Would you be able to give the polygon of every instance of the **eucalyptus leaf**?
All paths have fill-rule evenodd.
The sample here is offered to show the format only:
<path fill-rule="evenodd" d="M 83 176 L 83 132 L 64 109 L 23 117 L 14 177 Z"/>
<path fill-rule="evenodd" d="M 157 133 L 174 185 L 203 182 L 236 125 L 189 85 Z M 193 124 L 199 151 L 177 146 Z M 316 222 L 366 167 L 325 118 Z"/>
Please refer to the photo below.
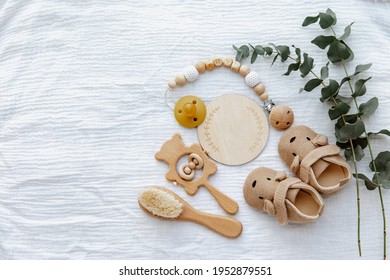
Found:
<path fill-rule="evenodd" d="M 354 23 L 353 21 L 352 23 L 345 27 L 344 32 L 344 34 L 338 39 L 340 40 L 344 40 L 349 37 L 349 36 L 351 33 L 351 27 Z"/>
<path fill-rule="evenodd" d="M 314 59 L 310 57 L 309 57 L 307 53 L 303 53 L 304 61 L 300 66 L 299 69 L 301 73 L 301 77 L 304 77 L 308 75 L 313 68 L 314 66 Z"/>
<path fill-rule="evenodd" d="M 374 182 L 379 182 L 380 186 L 386 189 L 390 189 L 390 180 L 388 176 L 385 176 L 387 175 L 383 173 L 379 173 L 377 177 L 376 174 L 374 174 L 373 179 Z"/>
<path fill-rule="evenodd" d="M 241 61 L 243 56 L 241 52 L 237 52 L 235 59 L 236 61 L 240 62 Z"/>
<path fill-rule="evenodd" d="M 355 145 L 354 148 L 355 159 L 356 161 L 360 161 L 364 156 L 364 152 L 361 146 L 359 145 Z M 353 161 L 354 159 L 353 155 L 352 150 L 353 149 L 349 148 L 345 150 L 344 153 L 345 158 L 349 161 Z"/>
<path fill-rule="evenodd" d="M 344 152 L 344 156 L 347 161 L 353 161 L 353 158 L 352 151 L 349 147 L 349 149 L 345 149 Z"/>
<path fill-rule="evenodd" d="M 365 79 L 360 79 L 355 82 L 355 87 L 354 92 L 352 96 L 355 97 L 364 95 L 366 92 L 366 88 L 365 83 L 372 78 L 370 77 Z"/>
<path fill-rule="evenodd" d="M 333 64 L 336 63 L 340 62 L 349 58 L 350 58 L 351 54 L 346 45 L 341 41 L 340 41 L 337 40 L 332 43 L 331 43 L 327 53 L 328 58 Z"/>
<path fill-rule="evenodd" d="M 320 101 L 323 102 L 327 101 L 328 99 L 337 95 L 339 91 L 340 86 L 339 86 L 338 82 L 332 79 L 329 79 L 329 84 L 321 89 L 321 96 Z"/>
<path fill-rule="evenodd" d="M 276 54 L 271 64 L 271 66 L 274 64 L 279 55 L 280 54 Z"/>
<path fill-rule="evenodd" d="M 329 67 L 328 69 L 329 62 L 324 66 L 322 67 L 320 72 L 321 74 L 321 79 L 324 80 L 328 78 L 329 76 Z"/>
<path fill-rule="evenodd" d="M 262 56 L 262 54 L 263 56 L 265 52 L 264 48 L 260 45 L 256 45 L 254 49 L 254 50 L 257 54 Z"/>
<path fill-rule="evenodd" d="M 378 107 L 379 103 L 378 102 L 378 98 L 376 97 L 374 97 L 365 103 L 362 103 L 359 107 L 360 112 L 363 113 L 363 116 L 368 117 L 374 114 L 374 113 Z"/>
<path fill-rule="evenodd" d="M 337 22 L 337 18 L 335 13 L 329 8 L 328 8 L 326 12 L 328 14 L 334 19 L 334 24 L 338 23 Z"/>
<path fill-rule="evenodd" d="M 374 132 L 370 132 L 369 131 L 368 136 L 381 134 L 385 135 L 390 136 L 390 131 L 387 129 L 383 129 L 375 133 Z"/>
<path fill-rule="evenodd" d="M 336 106 L 333 106 L 333 107 L 329 109 L 328 113 L 331 120 L 334 120 L 338 118 L 342 115 L 347 114 L 350 108 L 350 106 L 349 105 L 343 102 L 339 102 Z"/>
<path fill-rule="evenodd" d="M 336 37 L 332 36 L 325 36 L 322 35 L 318 36 L 310 42 L 313 44 L 317 45 L 319 48 L 324 49 L 336 40 L 337 40 Z"/>
<path fill-rule="evenodd" d="M 288 68 L 287 72 L 282 75 L 291 75 L 289 74 L 293 71 L 297 71 L 299 68 L 300 64 L 298 61 L 297 63 L 293 63 L 288 66 Z"/>
<path fill-rule="evenodd" d="M 357 122 L 359 116 L 361 116 L 361 114 L 350 114 L 348 115 L 344 115 L 344 120 L 348 123 L 352 124 Z"/>
<path fill-rule="evenodd" d="M 272 55 L 273 51 L 274 50 L 270 47 L 265 47 L 263 48 L 267 56 L 268 54 L 268 56 Z"/>
<path fill-rule="evenodd" d="M 320 13 L 319 15 L 320 19 L 319 24 L 322 29 L 324 29 L 328 28 L 336 23 L 336 19 L 330 14 L 326 13 Z"/>
<path fill-rule="evenodd" d="M 353 177 L 358 177 L 359 179 L 364 180 L 366 188 L 369 190 L 373 190 L 378 187 L 378 185 L 371 181 L 368 177 L 363 174 L 359 173 L 356 175 L 354 172 Z"/>
<path fill-rule="evenodd" d="M 295 52 L 297 56 L 297 59 L 300 63 L 301 59 L 301 49 L 299 48 L 294 47 L 296 46 L 292 46 L 295 48 Z"/>
<path fill-rule="evenodd" d="M 251 64 L 252 64 L 256 61 L 258 53 L 255 51 L 252 52 L 251 60 Z"/>
<path fill-rule="evenodd" d="M 375 163 L 376 171 L 378 172 L 378 176 L 373 175 L 375 176 L 373 178 L 374 182 L 378 182 L 377 183 L 384 188 L 390 188 L 390 151 L 385 151 L 378 154 L 374 161 Z M 370 169 L 375 172 L 375 169 L 373 164 L 371 161 L 370 165 Z"/>
<path fill-rule="evenodd" d="M 355 145 L 354 147 L 355 157 L 356 161 L 361 161 L 359 160 L 363 159 L 364 155 L 364 152 L 361 146 L 359 145 Z"/>
<path fill-rule="evenodd" d="M 247 45 L 243 45 L 239 48 L 239 52 L 241 52 L 243 56 L 243 58 L 245 58 L 249 56 L 250 51 L 248 46 Z"/>
<path fill-rule="evenodd" d="M 354 58 L 354 54 L 352 50 L 345 42 L 341 40 L 340 42 L 346 46 L 347 50 L 349 55 L 348 56 L 345 60 L 347 62 L 349 62 L 353 60 Z"/>
<path fill-rule="evenodd" d="M 317 22 L 319 18 L 319 15 L 315 16 L 310 16 L 306 17 L 302 25 L 303 26 L 307 26 L 309 25 Z"/>
<path fill-rule="evenodd" d="M 356 66 L 355 71 L 353 75 L 354 76 L 355 76 L 365 71 L 369 70 L 372 65 L 372 63 L 368 63 L 370 64 L 366 64 L 358 65 Z"/>
<path fill-rule="evenodd" d="M 375 159 L 376 170 L 379 172 L 384 172 L 388 173 L 389 176 L 390 174 L 390 164 L 389 166 L 390 160 L 390 151 L 383 151 L 385 152 L 380 152 Z M 372 171 L 375 171 L 372 161 L 369 166 Z"/>
<path fill-rule="evenodd" d="M 336 99 L 336 101 L 340 101 L 345 103 L 349 103 L 354 99 L 351 97 L 347 97 L 339 95 L 338 95 Z"/>
<path fill-rule="evenodd" d="M 336 140 L 343 143 L 349 141 L 349 139 L 355 139 L 362 135 L 363 134 L 365 129 L 364 124 L 361 120 L 358 120 L 357 122 L 353 124 L 349 124 L 349 123 L 340 128 L 340 138 Z"/>
<path fill-rule="evenodd" d="M 309 80 L 304 87 L 304 90 L 308 92 L 310 92 L 317 87 L 322 83 L 322 80 L 320 79 L 315 78 L 310 80 Z"/>
<path fill-rule="evenodd" d="M 368 143 L 368 141 L 366 137 L 360 137 L 358 138 L 353 140 L 354 145 L 357 144 L 363 149 L 365 149 L 367 147 Z"/>
<path fill-rule="evenodd" d="M 279 46 L 275 46 L 276 51 L 278 52 L 281 58 L 282 63 L 283 62 L 287 60 L 290 54 L 290 50 L 288 46 L 282 45 L 277 45 Z"/>
<path fill-rule="evenodd" d="M 365 137 L 360 137 L 356 139 L 354 139 L 352 140 L 353 146 L 359 145 L 363 150 L 367 147 L 368 143 L 367 138 Z M 351 145 L 349 141 L 344 143 L 338 142 L 337 140 L 336 145 L 342 149 L 351 149 Z"/>

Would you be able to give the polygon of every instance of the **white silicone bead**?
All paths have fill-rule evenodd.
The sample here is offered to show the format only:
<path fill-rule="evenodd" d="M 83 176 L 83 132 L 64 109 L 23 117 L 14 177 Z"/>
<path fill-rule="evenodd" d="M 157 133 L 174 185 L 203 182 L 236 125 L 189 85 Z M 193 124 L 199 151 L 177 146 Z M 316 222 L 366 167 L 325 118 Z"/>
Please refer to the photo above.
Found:
<path fill-rule="evenodd" d="M 254 71 L 252 71 L 247 75 L 245 77 L 245 81 L 248 86 L 252 88 L 259 84 L 261 81 L 260 77 L 258 73 Z"/>
<path fill-rule="evenodd" d="M 187 66 L 183 71 L 183 73 L 187 81 L 191 82 L 195 81 L 199 77 L 199 73 L 195 66 Z"/>

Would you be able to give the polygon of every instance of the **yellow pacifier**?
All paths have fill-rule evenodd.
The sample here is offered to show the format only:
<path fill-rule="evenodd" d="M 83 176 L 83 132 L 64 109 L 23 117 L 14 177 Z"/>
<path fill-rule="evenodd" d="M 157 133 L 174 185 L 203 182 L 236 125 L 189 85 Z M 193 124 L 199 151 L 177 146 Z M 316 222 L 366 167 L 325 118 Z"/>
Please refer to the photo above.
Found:
<path fill-rule="evenodd" d="M 196 127 L 200 125 L 204 120 L 206 116 L 206 107 L 203 101 L 199 98 L 195 96 L 188 95 L 183 97 L 176 102 L 174 110 L 174 114 L 176 119 L 179 124 L 185 127 L 190 128 Z"/>

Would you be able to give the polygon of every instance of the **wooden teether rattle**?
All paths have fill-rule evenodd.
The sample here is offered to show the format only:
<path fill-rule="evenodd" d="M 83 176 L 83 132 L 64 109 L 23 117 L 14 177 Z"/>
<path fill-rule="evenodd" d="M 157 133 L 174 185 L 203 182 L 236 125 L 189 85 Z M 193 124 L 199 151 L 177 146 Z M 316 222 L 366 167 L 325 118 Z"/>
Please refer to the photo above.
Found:
<path fill-rule="evenodd" d="M 220 205 L 228 214 L 236 214 L 239 208 L 237 203 L 211 185 L 208 181 L 208 177 L 217 171 L 217 167 L 215 163 L 209 160 L 206 154 L 199 145 L 195 144 L 189 147 L 185 146 L 179 134 L 175 134 L 171 139 L 164 143 L 161 149 L 155 154 L 156 159 L 166 162 L 169 166 L 169 169 L 166 175 L 167 180 L 171 181 L 183 186 L 188 194 L 194 195 L 201 185 L 208 189 Z M 184 156 L 188 156 L 188 163 L 182 164 L 177 171 L 177 162 Z M 195 174 L 196 170 L 202 171 L 201 177 L 195 178 Z"/>

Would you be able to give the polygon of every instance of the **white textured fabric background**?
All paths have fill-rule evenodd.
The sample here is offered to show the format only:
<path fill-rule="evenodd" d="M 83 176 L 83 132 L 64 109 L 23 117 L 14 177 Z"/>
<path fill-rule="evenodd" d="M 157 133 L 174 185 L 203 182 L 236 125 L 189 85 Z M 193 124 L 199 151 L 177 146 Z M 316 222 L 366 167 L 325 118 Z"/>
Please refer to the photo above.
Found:
<path fill-rule="evenodd" d="M 271 129 L 268 143 L 261 155 L 250 163 L 237 167 L 218 165 L 219 171 L 211 179 L 211 183 L 239 202 L 240 210 L 236 217 L 243 223 L 244 231 L 240 238 L 232 240 L 218 235 L 199 225 L 185 222 L 167 222 L 152 218 L 140 210 L 137 204 L 138 193 L 144 186 L 161 185 L 175 191 L 199 210 L 225 215 L 208 192 L 201 188 L 195 197 L 188 196 L 181 187 L 176 187 L 165 180 L 166 164 L 154 160 L 154 153 L 176 132 L 180 132 L 187 145 L 198 141 L 196 131 L 180 127 L 162 100 L 167 81 L 188 64 L 218 55 L 233 56 L 232 44 L 272 42 L 299 46 L 312 55 L 320 67 L 324 61 L 324 54 L 309 42 L 322 31 L 314 26 L 304 29 L 300 26 L 304 18 L 331 7 L 338 16 L 337 32 L 341 33 L 346 25 L 354 20 L 353 33 L 348 41 L 355 52 L 355 63 L 374 62 L 369 74 L 374 76 L 362 101 L 377 95 L 381 103 L 375 117 L 369 120 L 369 131 L 389 128 L 390 48 L 390 3 L 357 0 L 331 1 L 227 1 L 25 1 L 0 1 L 0 259 L 357 259 L 357 219 L 355 183 L 351 181 L 345 190 L 325 199 L 326 207 L 322 218 L 314 224 L 281 226 L 272 218 L 249 207 L 242 197 L 242 185 L 248 173 L 262 164 L 279 170 L 288 170 L 277 155 L 277 143 L 281 133 Z M 318 101 L 319 93 L 297 94 L 304 81 L 296 75 L 281 77 L 287 66 L 277 63 L 270 69 L 270 59 L 260 59 L 251 69 L 260 72 L 271 96 L 277 103 L 291 105 L 296 115 L 295 124 L 305 124 L 326 135 L 334 142 L 333 125 L 327 117 L 328 106 Z M 196 82 L 176 91 L 177 97 L 189 93 L 196 94 L 207 102 L 225 93 L 239 93 L 256 98 L 240 77 L 223 68 L 204 75 Z M 364 259 L 380 259 L 382 255 L 382 223 L 377 191 L 371 192 L 361 187 L 362 216 L 362 246 Z M 373 141 L 375 154 L 389 148 L 389 139 L 378 137 Z M 387 214 L 390 218 L 390 191 L 385 192 Z M 362 171 L 368 172 L 368 157 L 358 165 Z"/>

